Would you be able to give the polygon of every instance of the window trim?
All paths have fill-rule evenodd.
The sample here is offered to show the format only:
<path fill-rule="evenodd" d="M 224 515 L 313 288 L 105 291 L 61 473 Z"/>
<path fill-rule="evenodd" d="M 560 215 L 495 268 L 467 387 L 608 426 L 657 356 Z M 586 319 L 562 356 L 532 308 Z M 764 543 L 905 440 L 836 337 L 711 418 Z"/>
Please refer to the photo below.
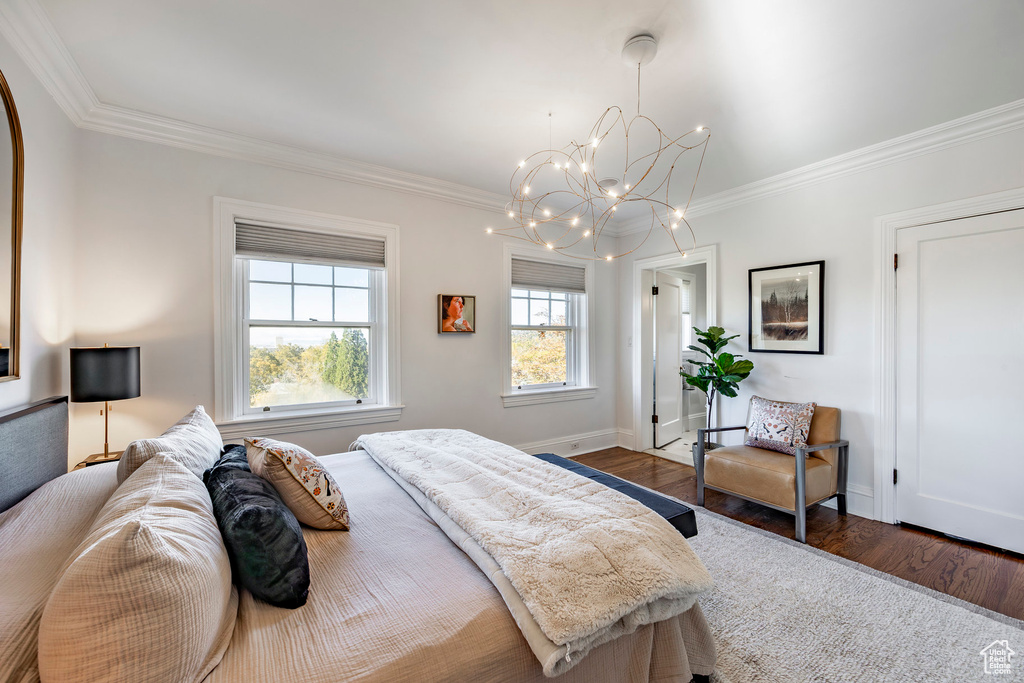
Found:
<path fill-rule="evenodd" d="M 404 407 L 401 403 L 399 342 L 400 338 L 398 226 L 394 225 L 214 196 L 215 271 L 214 338 L 215 419 L 224 437 L 235 437 L 250 433 L 254 424 L 267 433 L 283 433 L 399 420 Z M 382 284 L 381 300 L 387 313 L 377 324 L 387 358 L 374 360 L 374 369 L 380 372 L 380 394 L 374 404 L 317 407 L 246 414 L 248 378 L 242 370 L 237 354 L 242 339 L 244 292 L 240 262 L 235 255 L 235 222 L 239 221 L 325 233 L 380 237 L 384 239 L 386 267 L 381 276 Z"/>
<path fill-rule="evenodd" d="M 570 350 L 576 361 L 576 384 L 568 386 L 539 385 L 531 388 L 516 389 L 511 380 L 511 334 L 512 330 L 511 315 L 511 266 L 513 257 L 566 265 L 565 257 L 553 255 L 546 249 L 525 245 L 505 243 L 503 247 L 502 348 L 502 364 L 503 380 L 501 396 L 504 408 L 593 398 L 597 392 L 597 387 L 594 383 L 596 368 L 594 349 L 595 339 L 595 326 L 591 323 L 595 319 L 594 264 L 590 261 L 580 261 L 578 265 L 585 269 L 586 292 L 584 305 L 575 307 L 578 320 L 573 336 L 575 348 Z"/>

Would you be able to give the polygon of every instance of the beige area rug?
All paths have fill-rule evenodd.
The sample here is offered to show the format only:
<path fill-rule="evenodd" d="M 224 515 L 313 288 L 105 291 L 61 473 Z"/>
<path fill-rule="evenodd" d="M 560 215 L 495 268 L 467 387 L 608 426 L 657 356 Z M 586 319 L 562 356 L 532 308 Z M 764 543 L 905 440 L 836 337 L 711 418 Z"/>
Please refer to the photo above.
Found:
<path fill-rule="evenodd" d="M 787 682 L 903 682 L 1024 681 L 1024 623 L 974 605 L 698 508 L 698 535 L 690 541 L 717 583 L 714 589 L 699 602 L 716 635 L 719 649 L 719 670 L 713 681 L 734 683 Z M 986 662 L 994 671 L 1006 647 L 1018 654 L 1009 657 L 1010 672 L 998 675 L 985 672 Z"/>

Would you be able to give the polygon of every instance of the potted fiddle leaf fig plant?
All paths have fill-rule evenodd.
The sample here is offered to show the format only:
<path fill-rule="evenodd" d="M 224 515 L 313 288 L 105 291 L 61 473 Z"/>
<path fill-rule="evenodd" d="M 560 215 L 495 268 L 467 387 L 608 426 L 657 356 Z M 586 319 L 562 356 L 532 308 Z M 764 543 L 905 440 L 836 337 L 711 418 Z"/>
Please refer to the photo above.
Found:
<path fill-rule="evenodd" d="M 704 356 L 707 360 L 693 360 L 689 362 L 699 367 L 696 376 L 680 371 L 687 384 L 701 390 L 706 395 L 707 417 L 707 429 L 711 428 L 712 417 L 715 399 L 718 394 L 729 397 L 737 397 L 739 382 L 748 377 L 754 366 L 750 360 L 739 360 L 742 356 L 722 351 L 729 341 L 740 335 L 724 337 L 725 331 L 722 327 L 713 326 L 704 331 L 693 327 L 699 342 L 705 349 L 691 344 L 688 348 Z M 716 448 L 720 444 L 706 443 L 705 450 Z"/>

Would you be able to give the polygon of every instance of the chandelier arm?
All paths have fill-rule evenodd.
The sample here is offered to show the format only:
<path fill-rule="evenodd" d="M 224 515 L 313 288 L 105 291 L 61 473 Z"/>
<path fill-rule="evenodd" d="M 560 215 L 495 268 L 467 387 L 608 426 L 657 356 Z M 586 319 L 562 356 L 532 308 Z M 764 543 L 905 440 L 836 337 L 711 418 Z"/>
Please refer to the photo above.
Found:
<path fill-rule="evenodd" d="M 576 177 L 570 174 L 566 174 L 569 180 L 568 184 L 570 188 L 568 191 L 572 192 L 578 196 L 587 191 L 588 185 L 586 179 L 586 175 L 584 175 L 582 180 L 577 179 Z M 578 191 L 571 189 L 574 187 L 578 188 Z"/>
<path fill-rule="evenodd" d="M 628 172 L 629 168 L 650 156 L 655 156 L 654 160 L 648 167 L 637 182 L 632 185 L 634 189 L 644 181 L 653 170 L 661 156 L 661 150 L 649 153 L 628 164 L 626 171 Z M 660 185 L 652 191 L 657 191 L 660 187 Z"/>
<path fill-rule="evenodd" d="M 663 147 L 677 146 L 689 149 L 695 148 L 707 141 L 705 139 L 691 145 L 687 145 L 681 142 L 685 137 L 710 130 L 706 127 L 701 127 L 688 131 L 677 137 L 673 138 L 667 134 L 652 120 L 645 116 L 640 117 L 647 120 L 658 132 L 664 142 Z"/>
<path fill-rule="evenodd" d="M 585 239 L 581 232 L 581 236 L 574 241 L 567 244 L 554 247 L 556 250 L 560 251 L 572 248 L 581 242 Z M 568 252 L 562 255 L 572 255 Z"/>
<path fill-rule="evenodd" d="M 629 125 L 624 124 L 624 138 L 625 152 L 623 162 L 623 167 L 621 175 L 621 181 L 624 187 L 626 180 L 630 165 L 629 161 L 630 157 L 630 148 L 629 131 L 632 124 L 632 120 Z"/>
<path fill-rule="evenodd" d="M 608 260 L 620 258 L 629 255 L 633 253 L 643 246 L 649 238 L 653 231 L 653 223 L 647 233 L 641 241 L 632 249 L 611 256 Z"/>
<path fill-rule="evenodd" d="M 710 138 L 710 132 L 705 140 L 704 145 L 695 175 L 693 183 L 684 211 L 688 208 L 692 200 L 696 185 L 707 149 Z"/>
<path fill-rule="evenodd" d="M 571 233 L 574 227 L 570 225 L 565 227 L 561 235 L 554 239 L 542 240 L 545 246 L 552 245 L 558 246 L 559 244 L 565 236 Z M 544 225 L 549 224 L 558 225 L 553 220 L 544 223 Z"/>
<path fill-rule="evenodd" d="M 692 149 L 705 144 L 710 136 L 710 128 L 702 126 L 699 128 L 690 130 L 674 139 L 670 138 L 666 135 L 664 136 L 673 144 Z M 709 133 L 701 141 L 688 146 L 680 142 L 683 139 L 691 135 L 705 132 Z"/>
<path fill-rule="evenodd" d="M 547 223 L 552 223 L 563 219 L 565 215 L 573 213 L 582 203 L 582 201 L 569 208 L 563 210 L 559 213 L 551 215 L 546 215 L 542 218 L 538 217 L 531 213 L 531 220 L 542 224 Z M 537 209 L 542 200 L 555 195 L 568 194 L 578 198 L 579 195 L 568 190 L 558 190 L 546 193 L 537 199 Z M 549 211 L 549 209 L 544 209 L 541 211 Z"/>
<path fill-rule="evenodd" d="M 668 233 L 677 251 L 679 251 L 682 256 L 686 257 L 686 252 L 679 244 L 675 236 L 674 231 L 669 230 Z M 684 220 L 683 221 L 688 227 L 692 242 L 692 248 L 696 250 L 696 239 L 695 234 L 689 224 L 689 223 Z"/>
<path fill-rule="evenodd" d="M 653 156 L 654 158 L 648 165 L 641 178 L 634 185 L 634 190 L 645 180 L 649 177 L 652 171 L 656 168 L 663 157 L 668 158 L 669 149 L 665 148 L 657 152 L 651 152 L 643 157 L 633 161 L 631 165 L 635 165 L 646 159 Z M 681 149 L 676 152 L 669 165 L 669 171 L 666 171 L 666 175 L 654 188 L 647 191 L 648 194 L 655 192 L 666 184 L 668 177 L 675 168 L 679 160 L 689 149 Z"/>
<path fill-rule="evenodd" d="M 693 148 L 687 148 L 678 152 L 664 179 L 658 186 L 651 190 L 651 193 L 656 192 L 664 186 L 666 193 L 666 206 L 669 206 L 669 199 L 668 194 L 671 188 L 671 179 L 678 161 L 681 156 L 687 151 Z M 691 188 L 690 197 L 685 206 L 688 207 L 695 187 L 697 178 L 699 176 L 700 164 L 694 178 L 694 184 Z M 702 152 L 701 163 L 703 160 L 703 155 L 706 150 L 706 146 Z"/>

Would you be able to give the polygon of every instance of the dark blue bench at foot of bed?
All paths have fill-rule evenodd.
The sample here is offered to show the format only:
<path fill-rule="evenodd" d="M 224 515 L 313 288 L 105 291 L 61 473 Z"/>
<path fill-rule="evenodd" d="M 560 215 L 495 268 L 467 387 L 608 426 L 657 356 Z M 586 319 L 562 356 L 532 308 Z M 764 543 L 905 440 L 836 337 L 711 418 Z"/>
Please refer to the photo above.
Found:
<path fill-rule="evenodd" d="M 695 515 L 692 509 L 680 502 L 569 459 L 549 453 L 533 454 L 538 458 L 610 487 L 636 500 L 662 516 L 686 538 L 698 535 Z"/>

